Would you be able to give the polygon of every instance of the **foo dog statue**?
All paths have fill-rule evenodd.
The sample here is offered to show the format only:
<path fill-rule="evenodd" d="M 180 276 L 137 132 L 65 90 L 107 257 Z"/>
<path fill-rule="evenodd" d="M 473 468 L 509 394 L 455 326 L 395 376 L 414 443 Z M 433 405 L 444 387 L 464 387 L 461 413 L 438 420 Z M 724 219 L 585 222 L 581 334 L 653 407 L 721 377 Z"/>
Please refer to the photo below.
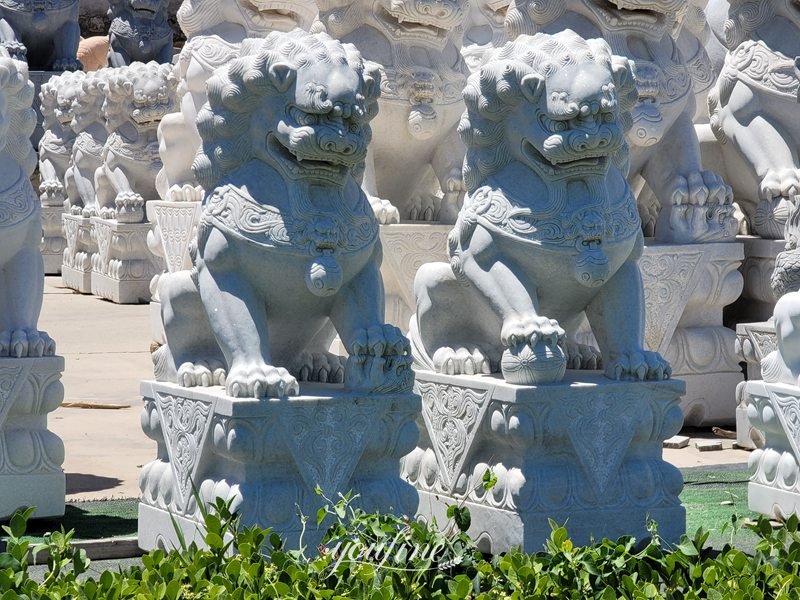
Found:
<path fill-rule="evenodd" d="M 373 126 L 375 137 L 368 154 L 364 184 L 380 222 L 387 223 L 408 220 L 454 222 L 463 190 L 461 171 L 464 150 L 456 131 L 463 108 L 461 92 L 469 72 L 459 53 L 462 41 L 467 0 L 318 0 L 320 19 L 329 33 L 338 39 L 356 45 L 366 58 L 382 65 L 383 83 L 379 114 Z"/>
<path fill-rule="evenodd" d="M 72 109 L 82 92 L 83 71 L 66 72 L 61 75 L 52 77 L 41 86 L 40 97 L 44 132 L 39 144 L 39 169 L 40 179 L 39 192 L 42 206 L 62 207 L 66 200 L 66 193 L 63 182 L 65 174 L 70 165 L 76 133 L 71 126 L 73 118 Z"/>
<path fill-rule="evenodd" d="M 511 0 L 472 0 L 469 5 L 469 9 L 466 20 L 464 38 L 461 53 L 470 71 L 475 72 L 479 70 L 485 54 L 493 49 L 503 45 L 507 38 L 504 23 L 506 12 Z"/>
<path fill-rule="evenodd" d="M 0 51 L 0 160 L 0 179 L 3 189 L 0 193 L 0 229 L 4 233 L 0 237 L 0 323 L 0 357 L 35 357 L 55 355 L 55 344 L 47 334 L 38 330 L 37 325 L 42 303 L 44 280 L 44 267 L 39 248 L 42 236 L 42 226 L 39 209 L 39 199 L 35 193 L 29 179 L 36 165 L 36 154 L 29 140 L 36 124 L 36 117 L 32 107 L 33 85 L 29 83 L 27 69 L 23 63 L 12 60 L 5 51 Z"/>
<path fill-rule="evenodd" d="M 109 11 L 109 16 L 113 18 L 109 31 L 109 45 L 108 62 L 111 67 L 122 67 L 135 62 L 145 62 L 171 63 L 173 51 L 173 33 L 168 21 L 168 0 L 111 0 Z"/>
<path fill-rule="evenodd" d="M 159 287 L 167 344 L 155 352 L 156 377 L 189 386 L 225 383 L 228 395 L 236 397 L 286 396 L 299 393 L 297 380 L 344 382 L 347 388 L 378 393 L 409 390 L 413 380 L 407 341 L 396 327 L 384 325 L 378 223 L 354 175 L 361 171 L 371 133 L 369 123 L 376 113 L 381 80 L 377 66 L 364 62 L 355 48 L 326 36 L 298 31 L 271 34 L 264 40 L 246 40 L 238 58 L 208 81 L 208 102 L 197 119 L 204 146 L 193 165 L 199 182 L 207 191 L 199 227 L 194 269 L 162 276 Z M 349 354 L 346 365 L 326 352 L 337 332 Z"/>
<path fill-rule="evenodd" d="M 584 40 L 569 29 L 554 35 L 523 35 L 489 55 L 479 73 L 472 74 L 464 93 L 467 110 L 458 129 L 467 148 L 464 170 L 467 196 L 449 240 L 451 262 L 423 264 L 416 276 L 417 313 L 409 326 L 414 358 L 425 369 L 457 375 L 501 371 L 508 382 L 527 385 L 560 381 L 566 368 L 599 368 L 600 358 L 595 350 L 566 340 L 565 329 L 572 334 L 585 313 L 599 343 L 606 375 L 613 379 L 665 379 L 672 371 L 661 355 L 643 350 L 644 306 L 642 282 L 637 262 L 644 242 L 635 200 L 625 177 L 629 158 L 625 137 L 632 124 L 630 114 L 637 97 L 629 60 L 613 55 L 604 40 Z"/>
<path fill-rule="evenodd" d="M 724 28 L 725 39 L 729 52 L 716 86 L 709 98 L 712 129 L 722 145 L 721 149 L 727 169 L 727 178 L 753 230 L 763 238 L 783 239 L 786 219 L 790 210 L 793 196 L 800 195 L 800 122 L 797 98 L 800 82 L 794 70 L 795 57 L 800 55 L 800 4 L 792 0 L 732 0 Z"/>
<path fill-rule="evenodd" d="M 95 190 L 99 217 L 126 223 L 138 223 L 144 221 L 144 201 L 158 198 L 154 180 L 162 166 L 158 152 L 157 129 L 163 116 L 175 110 L 177 81 L 172 64 L 146 63 L 135 63 L 123 68 L 112 70 L 106 86 L 105 110 L 109 135 L 102 152 L 103 164 L 95 173 Z"/>
<path fill-rule="evenodd" d="M 76 57 L 80 36 L 78 18 L 79 0 L 0 0 L 0 43 L 12 57 L 21 60 L 27 60 L 30 70 L 55 71 L 78 71 L 83 67 Z"/>
<path fill-rule="evenodd" d="M 690 0 L 514 0 L 508 10 L 506 24 L 511 39 L 521 33 L 554 32 L 570 27 L 586 38 L 602 37 L 607 40 L 615 54 L 625 56 L 634 61 L 639 100 L 633 110 L 633 125 L 628 138 L 631 147 L 629 180 L 639 188 L 641 176 L 651 189 L 661 207 L 654 227 L 656 240 L 675 243 L 733 241 L 738 227 L 732 204 L 733 193 L 719 175 L 702 167 L 699 144 L 693 123 L 695 108 L 692 78 L 671 34 L 688 8 Z M 640 209 L 649 220 L 646 206 Z"/>
<path fill-rule="evenodd" d="M 70 214 L 86 217 L 96 216 L 95 172 L 103 165 L 102 153 L 108 134 L 102 108 L 105 100 L 105 90 L 111 69 L 100 69 L 86 74 L 81 80 L 80 90 L 72 106 L 72 116 L 71 127 L 76 135 L 72 150 L 72 157 L 64 177 L 64 185 L 67 196 L 66 208 Z"/>
<path fill-rule="evenodd" d="M 181 111 L 164 117 L 158 131 L 163 167 L 158 176 L 157 188 L 162 199 L 170 201 L 200 201 L 203 197 L 203 190 L 198 184 L 191 167 L 201 141 L 195 122 L 198 113 L 207 100 L 206 82 L 216 69 L 237 57 L 242 40 L 249 37 L 264 37 L 273 31 L 289 31 L 297 27 L 308 30 L 317 12 L 314 0 L 261 0 L 257 2 L 238 0 L 223 2 L 216 0 L 184 0 L 177 14 L 178 21 L 187 39 L 178 59 L 177 73 L 180 83 L 178 90 Z"/>

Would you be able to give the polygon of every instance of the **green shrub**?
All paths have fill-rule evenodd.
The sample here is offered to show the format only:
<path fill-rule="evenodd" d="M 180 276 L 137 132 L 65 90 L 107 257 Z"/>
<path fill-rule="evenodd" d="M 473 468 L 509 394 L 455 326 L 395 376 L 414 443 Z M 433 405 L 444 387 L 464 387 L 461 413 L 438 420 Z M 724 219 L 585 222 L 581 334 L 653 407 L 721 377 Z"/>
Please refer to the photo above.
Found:
<path fill-rule="evenodd" d="M 797 518 L 793 516 L 776 531 L 765 518 L 753 525 L 760 540 L 753 555 L 744 554 L 727 543 L 719 552 L 705 546 L 709 534 L 702 530 L 671 548 L 662 542 L 653 528 L 653 537 L 639 543 L 628 537 L 581 547 L 573 546 L 566 529 L 551 522 L 552 532 L 542 552 L 531 554 L 514 551 L 494 557 L 483 556 L 463 530 L 469 526 L 469 511 L 463 506 L 451 508 L 451 519 L 442 533 L 434 526 L 387 514 L 368 514 L 354 506 L 349 495 L 327 503 L 316 516 L 318 523 L 330 522 L 322 543 L 315 549 L 288 550 L 281 539 L 268 529 L 240 526 L 229 505 L 219 500 L 204 513 L 206 549 L 193 544 L 168 552 L 155 550 L 142 557 L 142 565 L 114 572 L 106 571 L 97 579 L 87 576 L 88 559 L 70 546 L 71 533 L 50 533 L 41 547 L 31 548 L 23 537 L 30 510 L 16 513 L 4 528 L 8 546 L 0 555 L 0 600 L 80 598 L 93 599 L 309 599 L 363 599 L 367 600 L 412 599 L 534 599 L 699 598 L 747 600 L 800 598 L 800 537 Z M 28 574 L 28 557 L 44 547 L 49 553 L 48 570 L 43 582 L 34 581 Z"/>

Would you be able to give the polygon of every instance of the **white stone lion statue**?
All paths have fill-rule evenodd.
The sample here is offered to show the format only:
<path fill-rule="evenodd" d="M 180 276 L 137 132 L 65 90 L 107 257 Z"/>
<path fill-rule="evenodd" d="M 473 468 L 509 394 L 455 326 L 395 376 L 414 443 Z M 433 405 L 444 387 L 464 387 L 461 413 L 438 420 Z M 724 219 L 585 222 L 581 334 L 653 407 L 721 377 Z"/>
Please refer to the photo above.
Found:
<path fill-rule="evenodd" d="M 761 236 L 776 239 L 783 238 L 786 219 L 794 197 L 800 195 L 800 110 L 797 99 L 800 82 L 794 68 L 795 57 L 800 56 L 800 3 L 793 0 L 731 0 L 724 28 L 725 40 L 729 51 L 715 88 L 709 98 L 712 129 L 722 145 L 721 149 L 727 172 L 726 176 L 753 230 Z"/>
<path fill-rule="evenodd" d="M 507 40 L 507 36 L 504 23 L 507 10 L 511 0 L 470 0 L 464 28 L 465 32 L 461 52 L 464 59 L 471 72 L 479 71 L 485 53 L 503 45 Z"/>
<path fill-rule="evenodd" d="M 413 380 L 407 341 L 396 327 L 384 324 L 378 222 L 354 174 L 361 171 L 371 135 L 369 121 L 376 115 L 381 76 L 376 65 L 364 62 L 355 48 L 327 36 L 295 30 L 243 43 L 240 57 L 215 73 L 208 83 L 209 103 L 201 110 L 197 125 L 204 144 L 193 166 L 199 182 L 207 191 L 198 233 L 195 269 L 162 276 L 159 287 L 167 343 L 154 354 L 157 378 L 176 381 L 185 386 L 225 383 L 228 394 L 235 397 L 287 396 L 298 393 L 298 381 L 344 382 L 346 388 L 377 393 L 409 390 Z M 350 356 L 345 364 L 327 351 L 337 332 Z"/>
<path fill-rule="evenodd" d="M 37 328 L 42 302 L 44 282 L 44 268 L 40 248 L 42 229 L 38 198 L 29 179 L 36 165 L 36 154 L 29 139 L 36 125 L 36 116 L 32 108 L 33 86 L 28 79 L 27 65 L 10 58 L 6 51 L 0 49 L 0 188 L 0 294 L 0 357 L 38 357 L 55 354 L 55 344 L 49 336 Z"/>
<path fill-rule="evenodd" d="M 157 129 L 162 118 L 177 109 L 176 94 L 177 82 L 172 65 L 160 64 L 153 61 L 148 63 L 133 63 L 129 66 L 113 69 L 107 78 L 104 108 L 109 134 L 103 149 L 103 165 L 95 172 L 95 191 L 98 214 L 102 217 L 129 223 L 143 222 L 145 216 L 144 207 L 146 201 L 159 198 L 154 183 L 162 166 L 159 156 Z"/>
<path fill-rule="evenodd" d="M 71 163 L 73 146 L 76 135 L 71 126 L 73 118 L 73 105 L 82 93 L 83 71 L 65 72 L 51 78 L 41 86 L 40 101 L 44 132 L 39 143 L 39 189 L 42 206 L 62 207 L 67 198 L 64 186 L 64 176 Z"/>
<path fill-rule="evenodd" d="M 616 379 L 662 379 L 671 375 L 668 363 L 659 354 L 643 350 L 644 308 L 642 281 L 637 262 L 644 244 L 636 203 L 625 177 L 629 158 L 625 137 L 632 124 L 630 113 L 637 98 L 629 60 L 613 55 L 604 40 L 584 40 L 569 29 L 555 35 L 522 35 L 488 56 L 479 72 L 472 75 L 464 92 L 467 110 L 458 129 L 467 147 L 464 172 L 467 194 L 457 222 L 449 237 L 450 263 L 428 263 L 419 269 L 415 282 L 417 312 L 409 326 L 414 358 L 421 367 L 449 374 L 502 373 L 512 383 L 529 384 L 559 381 L 566 368 L 599 368 L 601 359 L 607 376 Z M 572 334 L 586 314 L 602 352 L 572 342 Z"/>
<path fill-rule="evenodd" d="M 321 21 L 332 36 L 358 47 L 364 57 L 383 66 L 382 90 L 379 115 L 373 124 L 374 138 L 367 159 L 364 186 L 380 221 L 386 223 L 409 220 L 454 222 L 463 192 L 461 172 L 464 150 L 456 130 L 463 107 L 461 93 L 469 71 L 460 54 L 468 0 L 318 0 Z"/>
<path fill-rule="evenodd" d="M 314 0 L 261 0 L 254 2 L 247 0 L 184 0 L 177 14 L 178 21 L 187 38 L 177 61 L 176 74 L 180 82 L 178 91 L 180 112 L 165 116 L 159 128 L 160 155 L 163 167 L 158 176 L 157 187 L 161 199 L 173 201 L 201 201 L 204 192 L 195 179 L 191 166 L 201 141 L 195 122 L 200 109 L 207 101 L 206 82 L 216 69 L 237 57 L 241 43 L 245 38 L 264 37 L 273 31 L 289 31 L 297 27 L 306 29 L 310 27 L 317 13 Z"/>
<path fill-rule="evenodd" d="M 637 192 L 641 187 L 642 177 L 652 191 L 661 207 L 655 223 L 655 237 L 661 241 L 679 243 L 734 241 L 738 226 L 734 213 L 732 191 L 717 173 L 703 168 L 698 140 L 693 123 L 695 112 L 693 80 L 685 61 L 672 37 L 689 7 L 689 0 L 514 0 L 508 10 L 506 24 L 511 39 L 521 33 L 532 34 L 538 32 L 553 33 L 570 27 L 584 38 L 605 38 L 615 54 L 627 57 L 635 62 L 635 77 L 640 98 L 633 110 L 633 126 L 627 136 L 631 147 L 629 179 Z M 640 210 L 648 218 L 649 203 Z"/>

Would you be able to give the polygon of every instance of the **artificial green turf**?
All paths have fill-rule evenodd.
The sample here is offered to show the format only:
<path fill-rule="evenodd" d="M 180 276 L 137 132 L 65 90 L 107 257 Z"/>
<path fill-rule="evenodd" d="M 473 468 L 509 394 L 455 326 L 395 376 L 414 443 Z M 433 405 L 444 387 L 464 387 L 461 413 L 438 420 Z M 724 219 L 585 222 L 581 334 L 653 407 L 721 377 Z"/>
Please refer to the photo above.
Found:
<path fill-rule="evenodd" d="M 685 482 L 681 500 L 686 508 L 687 520 L 687 532 L 693 535 L 700 526 L 712 532 L 708 542 L 716 548 L 721 548 L 724 543 L 732 540 L 735 546 L 744 551 L 750 551 L 758 538 L 748 530 L 742 529 L 735 533 L 730 527 L 723 532 L 724 525 L 731 523 L 731 518 L 735 513 L 740 523 L 746 519 L 757 519 L 756 515 L 747 510 L 747 483 L 749 474 L 746 470 L 702 469 L 687 469 L 682 471 Z M 45 532 L 57 530 L 63 525 L 65 530 L 75 529 L 74 540 L 87 540 L 114 537 L 134 536 L 137 532 L 137 499 L 68 503 L 64 518 L 38 519 L 30 522 L 28 531 L 36 542 Z"/>

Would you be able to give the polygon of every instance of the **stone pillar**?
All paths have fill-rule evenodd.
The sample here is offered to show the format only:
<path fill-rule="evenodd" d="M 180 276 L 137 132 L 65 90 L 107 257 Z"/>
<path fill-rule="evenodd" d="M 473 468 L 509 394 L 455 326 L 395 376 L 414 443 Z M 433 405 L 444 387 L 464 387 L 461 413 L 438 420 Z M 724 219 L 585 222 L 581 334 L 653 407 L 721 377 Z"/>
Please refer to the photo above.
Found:
<path fill-rule="evenodd" d="M 590 371 L 567 371 L 566 379 L 557 385 L 519 386 L 507 383 L 498 376 L 451 376 L 418 370 L 415 390 L 422 396 L 421 436 L 419 446 L 404 459 L 403 476 L 420 491 L 420 514 L 444 524 L 448 504 L 464 503 L 469 509 L 473 520 L 469 532 L 482 551 L 497 554 L 519 545 L 525 552 L 539 551 L 550 533 L 549 518 L 566 525 L 575 544 L 624 535 L 645 536 L 647 519 L 656 520 L 663 538 L 676 542 L 685 530 L 685 512 L 678 498 L 683 484 L 679 470 L 662 460 L 662 441 L 678 432 L 683 421 L 679 401 L 685 387 L 681 381 L 614 382 Z M 497 476 L 497 485 L 485 492 L 481 479 L 488 468 Z"/>

